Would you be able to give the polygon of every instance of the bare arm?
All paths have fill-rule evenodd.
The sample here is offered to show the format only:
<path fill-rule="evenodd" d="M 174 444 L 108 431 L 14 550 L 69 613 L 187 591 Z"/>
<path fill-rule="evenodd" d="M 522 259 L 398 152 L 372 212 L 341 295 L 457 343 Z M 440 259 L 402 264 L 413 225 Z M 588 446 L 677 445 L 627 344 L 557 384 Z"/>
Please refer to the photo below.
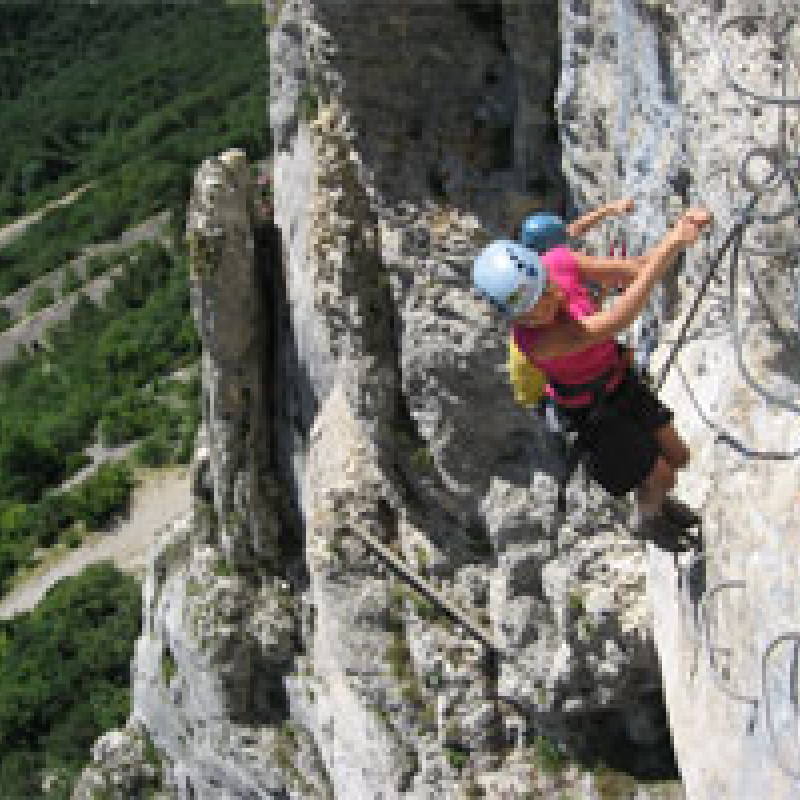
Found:
<path fill-rule="evenodd" d="M 680 251 L 699 237 L 699 229 L 710 222 L 710 214 L 703 210 L 694 210 L 686 213 L 653 250 L 649 258 L 611 308 L 577 320 L 572 319 L 543 330 L 537 338 L 535 350 L 538 358 L 551 358 L 582 350 L 619 333 L 628 327 L 640 313 L 655 283 L 666 273 Z"/>
<path fill-rule="evenodd" d="M 566 231 L 570 237 L 578 237 L 583 235 L 602 220 L 611 215 L 626 213 L 632 212 L 634 207 L 632 198 L 607 204 L 600 207 L 584 215 L 567 226 Z"/>
<path fill-rule="evenodd" d="M 628 286 L 653 255 L 630 258 L 617 258 L 593 256 L 577 251 L 573 251 L 573 255 L 578 263 L 580 270 L 585 277 L 606 287 Z"/>

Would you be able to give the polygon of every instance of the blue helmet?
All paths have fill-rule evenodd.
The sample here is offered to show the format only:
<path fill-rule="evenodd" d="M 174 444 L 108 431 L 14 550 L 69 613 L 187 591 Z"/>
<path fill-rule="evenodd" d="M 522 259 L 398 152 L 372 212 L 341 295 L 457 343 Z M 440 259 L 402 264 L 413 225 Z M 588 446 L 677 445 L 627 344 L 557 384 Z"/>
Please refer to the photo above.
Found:
<path fill-rule="evenodd" d="M 542 254 L 555 247 L 567 243 L 567 235 L 564 222 L 559 216 L 548 213 L 539 213 L 527 217 L 521 227 L 519 237 L 522 244 Z"/>
<path fill-rule="evenodd" d="M 473 283 L 480 294 L 486 297 L 495 308 L 510 317 L 526 312 L 535 306 L 547 283 L 547 271 L 539 256 L 533 251 L 509 240 L 496 240 L 484 248 L 476 258 L 473 265 Z"/>

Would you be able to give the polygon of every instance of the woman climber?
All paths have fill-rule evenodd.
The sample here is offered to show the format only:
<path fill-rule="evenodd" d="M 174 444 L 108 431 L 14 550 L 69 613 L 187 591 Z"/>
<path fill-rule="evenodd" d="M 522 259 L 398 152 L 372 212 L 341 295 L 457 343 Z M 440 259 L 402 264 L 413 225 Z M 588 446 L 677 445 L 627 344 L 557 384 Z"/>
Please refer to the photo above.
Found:
<path fill-rule="evenodd" d="M 587 453 L 588 472 L 611 494 L 619 497 L 636 488 L 638 532 L 656 537 L 698 523 L 698 515 L 667 494 L 674 487 L 676 472 L 687 465 L 690 452 L 672 425 L 672 413 L 629 368 L 614 337 L 632 324 L 643 308 L 652 289 L 672 265 L 679 252 L 696 241 L 702 229 L 711 223 L 711 214 L 702 208 L 687 211 L 653 249 L 640 259 L 606 259 L 589 256 L 560 245 L 550 248 L 541 257 L 532 249 L 508 240 L 497 240 L 486 247 L 474 261 L 473 278 L 476 288 L 510 318 L 512 335 L 517 346 L 547 376 L 547 393 L 578 434 L 579 446 Z M 587 279 L 605 285 L 626 287 L 609 310 L 596 310 L 581 279 Z"/>

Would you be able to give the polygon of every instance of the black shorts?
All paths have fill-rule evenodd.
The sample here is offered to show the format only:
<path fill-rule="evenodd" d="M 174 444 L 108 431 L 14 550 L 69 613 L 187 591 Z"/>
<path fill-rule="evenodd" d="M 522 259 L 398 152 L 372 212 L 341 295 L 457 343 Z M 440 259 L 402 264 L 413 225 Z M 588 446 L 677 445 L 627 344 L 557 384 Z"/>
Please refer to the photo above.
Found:
<path fill-rule="evenodd" d="M 585 462 L 589 473 L 608 493 L 618 497 L 641 485 L 651 472 L 661 452 L 654 432 L 672 421 L 673 413 L 633 371 L 629 370 L 613 393 L 608 395 L 598 415 L 588 420 L 589 408 L 571 409 L 559 406 L 559 414 L 564 416 L 578 433 L 578 445 L 586 450 Z"/>

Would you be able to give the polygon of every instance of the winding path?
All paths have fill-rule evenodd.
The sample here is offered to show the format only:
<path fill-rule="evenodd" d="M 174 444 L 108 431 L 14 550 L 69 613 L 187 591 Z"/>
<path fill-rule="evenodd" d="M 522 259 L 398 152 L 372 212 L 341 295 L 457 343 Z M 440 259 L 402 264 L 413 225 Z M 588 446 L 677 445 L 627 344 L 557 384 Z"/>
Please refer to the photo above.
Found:
<path fill-rule="evenodd" d="M 36 223 L 48 212 L 58 207 L 71 204 L 83 193 L 94 186 L 94 181 L 80 187 L 58 199 L 53 201 L 36 211 L 22 217 L 0 228 L 0 247 L 5 246 L 23 233 L 32 224 Z"/>
<path fill-rule="evenodd" d="M 191 509 L 190 472 L 188 465 L 165 469 L 136 471 L 142 484 L 134 488 L 128 517 L 120 520 L 107 532 L 90 534 L 82 546 L 67 553 L 57 561 L 45 563 L 22 584 L 0 599 L 0 618 L 8 619 L 18 613 L 31 610 L 54 584 L 65 577 L 77 575 L 90 564 L 111 559 L 120 570 L 139 573 L 144 569 L 149 549 L 157 533 L 168 520 Z"/>
<path fill-rule="evenodd" d="M 59 268 L 39 278 L 2 299 L 1 305 L 9 311 L 16 324 L 0 333 L 0 364 L 16 358 L 18 347 L 30 347 L 34 341 L 40 341 L 52 324 L 68 319 L 81 294 L 85 294 L 96 304 L 102 303 L 104 295 L 113 286 L 113 278 L 124 270 L 124 266 L 120 264 L 88 282 L 65 297 L 61 297 L 52 304 L 33 314 L 27 315 L 26 311 L 29 298 L 38 286 L 45 285 L 60 293 L 64 268 Z M 166 243 L 165 229 L 171 213 L 167 210 L 126 231 L 116 241 L 94 245 L 85 248 L 82 254 L 68 264 L 80 279 L 85 279 L 87 259 L 97 255 L 110 255 L 117 251 L 126 249 L 140 242 L 159 240 Z"/>

